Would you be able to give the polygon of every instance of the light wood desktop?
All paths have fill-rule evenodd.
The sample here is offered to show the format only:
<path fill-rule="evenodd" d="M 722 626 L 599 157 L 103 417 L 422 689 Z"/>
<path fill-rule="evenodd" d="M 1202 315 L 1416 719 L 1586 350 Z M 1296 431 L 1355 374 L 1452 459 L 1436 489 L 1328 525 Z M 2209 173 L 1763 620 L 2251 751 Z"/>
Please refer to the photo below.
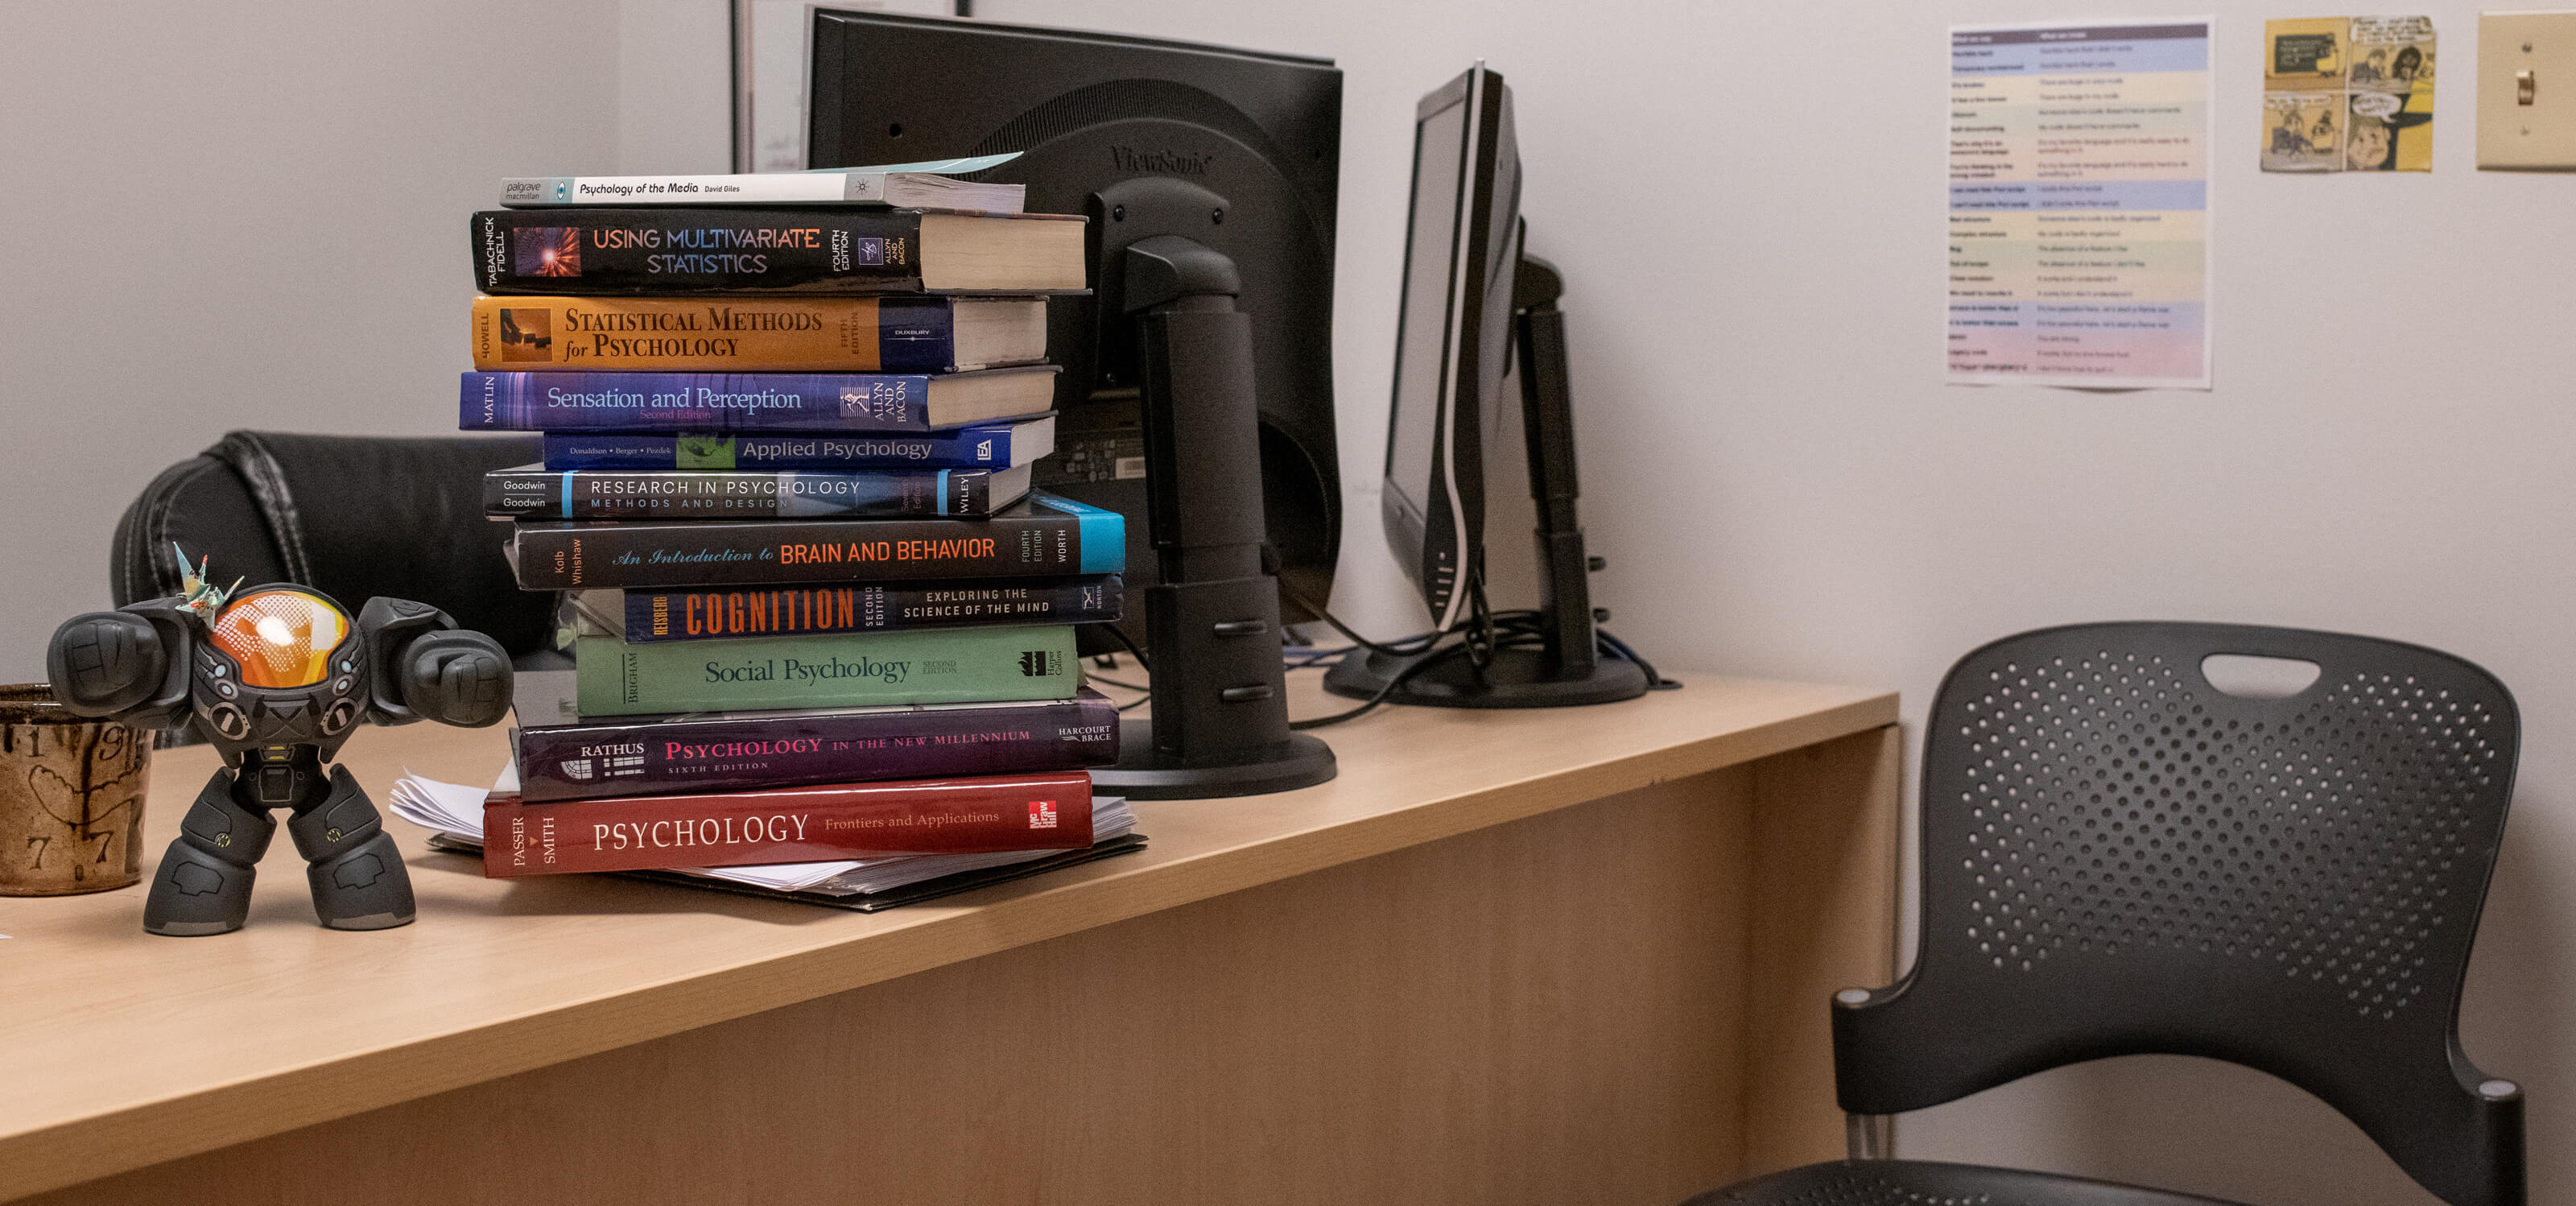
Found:
<path fill-rule="evenodd" d="M 1342 771 L 1331 784 L 1266 798 L 1138 804 L 1147 851 L 873 916 L 605 877 L 486 881 L 472 860 L 426 851 L 421 830 L 394 821 L 420 898 L 417 925 L 373 934 L 318 929 L 292 849 L 270 851 L 245 933 L 184 940 L 143 934 L 140 887 L 81 898 L 0 899 L 0 1199 L 205 1202 L 1666 1203 L 1737 1176 L 1840 1154 L 1826 1031 L 1830 992 L 1889 979 L 1894 949 L 1899 744 L 1891 693 L 1686 675 L 1687 689 L 1605 707 L 1512 713 L 1388 709 L 1329 731 Z M 506 755 L 501 732 L 416 727 L 360 733 L 343 753 L 380 802 L 403 768 L 458 782 L 488 781 Z M 162 752 L 153 771 L 147 869 L 215 761 L 204 748 Z M 1294 715 L 1338 709 L 1296 674 Z"/>

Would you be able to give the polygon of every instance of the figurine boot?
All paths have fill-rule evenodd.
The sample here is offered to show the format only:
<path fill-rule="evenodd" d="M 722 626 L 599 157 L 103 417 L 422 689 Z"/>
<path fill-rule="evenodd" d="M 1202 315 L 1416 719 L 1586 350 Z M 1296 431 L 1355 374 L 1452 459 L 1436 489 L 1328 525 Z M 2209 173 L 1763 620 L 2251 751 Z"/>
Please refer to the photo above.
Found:
<path fill-rule="evenodd" d="M 286 824 L 299 852 L 309 862 L 308 877 L 315 909 L 322 926 L 345 930 L 374 930 L 410 924 L 417 913 L 405 863 L 371 801 L 345 766 L 333 766 L 323 798 L 299 807 Z"/>
<path fill-rule="evenodd" d="M 225 933 L 241 928 L 246 920 L 257 863 L 277 828 L 267 810 L 246 808 L 233 798 L 235 774 L 228 769 L 217 770 L 183 819 L 181 835 L 171 843 L 159 865 L 147 898 L 143 927 L 150 933 L 168 936 L 195 936 Z"/>

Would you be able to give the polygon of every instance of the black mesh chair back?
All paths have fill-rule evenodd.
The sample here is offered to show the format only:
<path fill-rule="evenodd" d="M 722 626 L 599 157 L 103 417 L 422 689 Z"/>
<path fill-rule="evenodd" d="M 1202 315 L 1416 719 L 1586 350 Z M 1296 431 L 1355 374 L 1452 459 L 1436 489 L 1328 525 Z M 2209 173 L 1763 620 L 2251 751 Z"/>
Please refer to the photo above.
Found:
<path fill-rule="evenodd" d="M 1893 989 L 1839 997 L 1833 1014 L 1839 1100 L 1853 1114 L 1889 1114 L 1936 1105 L 2060 1064 L 2135 1053 L 2189 1053 L 2253 1066 L 2305 1089 L 2347 1115 L 2425 1187 L 2455 1206 L 2519 1206 L 2524 1202 L 2522 1094 L 2472 1067 L 2456 1039 L 2460 992 L 2513 786 L 2520 730 L 2515 702 L 2500 682 L 2472 663 L 2423 647 L 2353 635 L 2212 624 L 2114 623 L 2028 632 L 1973 651 L 1945 679 L 1927 721 L 1922 789 L 1922 938 L 1916 967 Z M 2316 682 L 2288 698 L 2245 698 L 2213 688 L 2201 668 L 2211 654 L 2300 659 L 2322 667 Z"/>
<path fill-rule="evenodd" d="M 316 588 L 353 610 L 379 594 L 438 606 L 463 626 L 487 633 L 516 655 L 549 645 L 552 596 L 520 591 L 500 550 L 508 532 L 484 518 L 482 477 L 488 471 L 541 459 L 541 440 L 535 436 L 378 437 L 310 435 L 235 431 L 199 456 L 163 471 L 125 512 L 111 548 L 111 593 L 117 605 L 176 594 L 180 589 L 174 541 L 192 558 L 207 557 L 217 584 L 293 582 Z"/>

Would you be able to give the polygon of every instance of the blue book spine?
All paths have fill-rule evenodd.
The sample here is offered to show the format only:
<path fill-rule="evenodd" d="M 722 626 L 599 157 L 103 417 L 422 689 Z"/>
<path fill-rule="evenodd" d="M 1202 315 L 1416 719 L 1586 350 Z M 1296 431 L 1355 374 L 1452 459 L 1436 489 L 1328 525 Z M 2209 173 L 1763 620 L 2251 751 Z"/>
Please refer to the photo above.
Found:
<path fill-rule="evenodd" d="M 461 375 L 460 430 L 471 431 L 637 432 L 682 430 L 717 433 L 755 431 L 925 433 L 928 429 L 928 374 L 863 374 L 572 372 L 475 372 Z"/>
<path fill-rule="evenodd" d="M 924 434 L 857 436 L 808 435 L 636 434 L 548 434 L 544 440 L 544 464 L 548 470 L 663 469 L 723 469 L 1009 468 L 1044 455 L 1051 443 L 1051 420 L 1032 423 L 974 426 Z"/>
<path fill-rule="evenodd" d="M 944 297 L 887 297 L 878 299 L 878 367 L 881 372 L 901 374 L 929 374 L 949 371 L 957 365 L 953 301 Z"/>

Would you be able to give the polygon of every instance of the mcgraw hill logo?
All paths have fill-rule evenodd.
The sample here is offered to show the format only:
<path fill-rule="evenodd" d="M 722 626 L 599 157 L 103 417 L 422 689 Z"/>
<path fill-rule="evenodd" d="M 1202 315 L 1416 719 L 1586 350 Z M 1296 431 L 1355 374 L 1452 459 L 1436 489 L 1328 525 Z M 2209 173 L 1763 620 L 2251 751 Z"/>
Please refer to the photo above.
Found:
<path fill-rule="evenodd" d="M 1056 800 L 1034 800 L 1029 802 L 1029 829 L 1053 829 L 1058 827 L 1058 817 Z"/>
<path fill-rule="evenodd" d="M 1022 675 L 1030 677 L 1051 677 L 1063 673 L 1061 651 L 1024 651 L 1019 658 L 1019 664 Z"/>
<path fill-rule="evenodd" d="M 1157 173 L 1173 175 L 1206 175 L 1213 156 L 1213 152 L 1185 152 L 1169 150 L 1154 150 L 1140 151 L 1124 145 L 1113 145 L 1110 149 L 1113 161 L 1119 170 L 1132 173 Z"/>

